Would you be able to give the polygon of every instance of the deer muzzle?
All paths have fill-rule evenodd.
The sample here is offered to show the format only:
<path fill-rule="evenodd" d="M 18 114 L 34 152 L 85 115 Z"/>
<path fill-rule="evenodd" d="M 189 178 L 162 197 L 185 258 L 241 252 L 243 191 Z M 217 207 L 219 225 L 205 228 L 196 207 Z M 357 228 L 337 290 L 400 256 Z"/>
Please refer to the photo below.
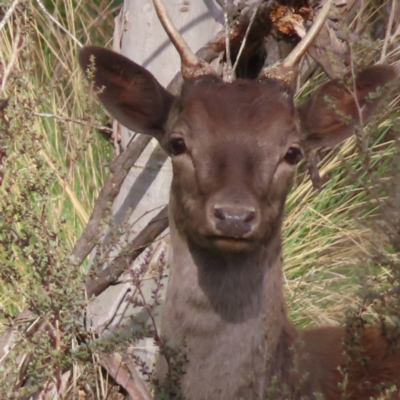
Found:
<path fill-rule="evenodd" d="M 213 224 L 220 235 L 228 238 L 241 239 L 250 235 L 255 230 L 257 223 L 257 215 L 256 210 L 252 207 L 241 205 L 229 205 L 215 204 L 213 212 Z"/>

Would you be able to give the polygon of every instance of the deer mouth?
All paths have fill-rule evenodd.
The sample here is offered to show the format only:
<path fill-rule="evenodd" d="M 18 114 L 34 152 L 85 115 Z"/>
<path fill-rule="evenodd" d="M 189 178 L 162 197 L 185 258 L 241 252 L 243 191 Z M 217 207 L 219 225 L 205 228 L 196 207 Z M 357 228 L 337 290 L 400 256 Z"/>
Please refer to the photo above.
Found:
<path fill-rule="evenodd" d="M 241 237 L 222 235 L 215 235 L 207 237 L 212 247 L 216 249 L 221 251 L 232 252 L 246 252 L 250 251 L 255 247 L 255 243 L 254 239 Z"/>

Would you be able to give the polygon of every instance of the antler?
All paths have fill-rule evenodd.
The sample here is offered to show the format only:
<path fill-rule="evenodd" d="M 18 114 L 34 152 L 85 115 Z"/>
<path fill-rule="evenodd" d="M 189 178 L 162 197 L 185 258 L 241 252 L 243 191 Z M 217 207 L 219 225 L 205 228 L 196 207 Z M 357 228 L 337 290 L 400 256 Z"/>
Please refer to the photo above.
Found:
<path fill-rule="evenodd" d="M 194 54 L 173 24 L 171 19 L 161 1 L 162 0 L 152 0 L 159 19 L 164 29 L 177 50 L 181 58 L 181 65 L 182 75 L 185 80 L 192 79 L 205 75 L 216 75 L 216 73 L 212 67 L 207 63 L 200 59 Z"/>
<path fill-rule="evenodd" d="M 319 13 L 317 18 L 312 26 L 305 36 L 285 59 L 263 69 L 259 74 L 259 78 L 270 78 L 282 81 L 290 85 L 297 78 L 299 66 L 301 59 L 320 31 L 328 15 L 330 8 L 331 0 L 327 0 Z"/>

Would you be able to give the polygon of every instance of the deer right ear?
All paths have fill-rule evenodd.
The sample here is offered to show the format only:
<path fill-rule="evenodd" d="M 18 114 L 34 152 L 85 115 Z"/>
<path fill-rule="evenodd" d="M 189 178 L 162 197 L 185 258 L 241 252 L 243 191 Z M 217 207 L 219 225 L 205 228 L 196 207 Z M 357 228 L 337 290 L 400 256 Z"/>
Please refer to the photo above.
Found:
<path fill-rule="evenodd" d="M 105 107 L 116 120 L 133 131 L 152 135 L 160 140 L 163 132 L 174 97 L 158 83 L 154 76 L 145 69 L 123 56 L 107 49 L 95 46 L 87 46 L 82 49 L 79 55 L 79 62 L 86 75 L 94 84 L 95 91 L 99 91 L 98 96 Z"/>
<path fill-rule="evenodd" d="M 355 126 L 362 122 L 366 123 L 388 91 L 387 86 L 399 76 L 399 72 L 395 67 L 383 65 L 374 65 L 357 74 L 351 90 L 338 80 L 333 80 L 319 87 L 306 102 L 298 106 L 298 113 L 300 118 L 303 144 L 305 148 L 328 147 L 333 147 L 349 137 L 353 134 Z"/>

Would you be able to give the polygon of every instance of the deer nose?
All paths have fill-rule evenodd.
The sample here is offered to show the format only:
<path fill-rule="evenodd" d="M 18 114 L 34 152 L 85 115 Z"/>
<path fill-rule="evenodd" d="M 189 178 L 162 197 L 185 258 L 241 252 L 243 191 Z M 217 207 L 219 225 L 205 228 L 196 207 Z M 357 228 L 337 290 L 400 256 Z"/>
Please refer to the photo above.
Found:
<path fill-rule="evenodd" d="M 214 206 L 215 225 L 217 229 L 222 235 L 235 238 L 240 238 L 254 229 L 255 224 L 256 210 L 252 207 L 236 205 L 221 205 L 219 204 Z"/>

